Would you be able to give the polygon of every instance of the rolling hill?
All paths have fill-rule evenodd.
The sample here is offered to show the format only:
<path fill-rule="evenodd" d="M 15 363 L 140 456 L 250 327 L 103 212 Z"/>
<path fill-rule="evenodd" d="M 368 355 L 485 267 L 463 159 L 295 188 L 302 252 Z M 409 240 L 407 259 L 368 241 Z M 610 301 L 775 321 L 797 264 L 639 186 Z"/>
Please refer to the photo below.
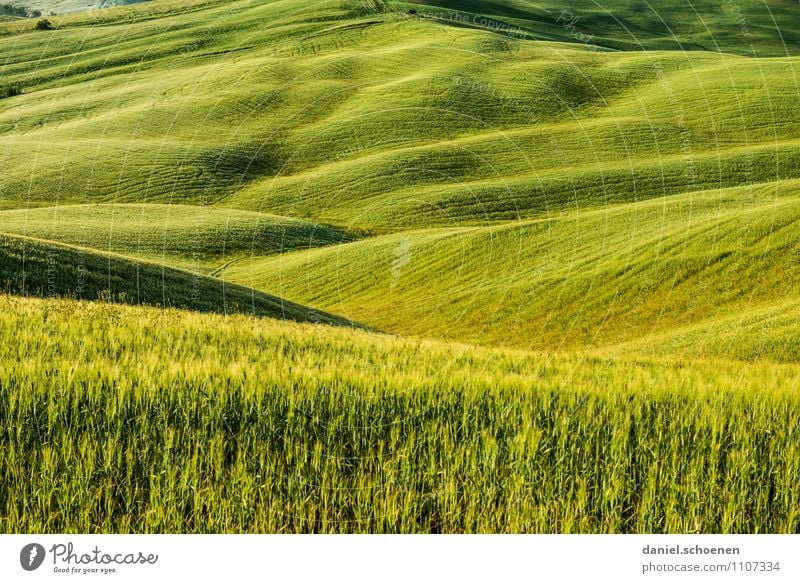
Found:
<path fill-rule="evenodd" d="M 800 42 L 796 5 L 789 0 L 775 0 L 748 3 L 669 0 L 656 3 L 644 3 L 633 0 L 601 0 L 574 5 L 546 0 L 534 3 L 523 0 L 424 0 L 417 2 L 388 2 L 391 7 L 405 11 L 415 9 L 420 16 L 450 25 L 474 28 L 515 37 L 576 43 L 619 50 L 697 50 L 730 52 L 755 56 L 777 56 L 796 55 Z"/>
<path fill-rule="evenodd" d="M 399 334 L 550 351 L 605 348 L 638 341 L 640 348 L 652 343 L 651 352 L 671 352 L 657 336 L 686 327 L 704 325 L 710 335 L 720 319 L 727 319 L 730 337 L 711 351 L 707 346 L 698 353 L 684 345 L 683 356 L 764 358 L 797 362 L 800 358 L 796 336 L 788 331 L 798 323 L 797 303 L 800 298 L 800 243 L 797 226 L 800 216 L 800 181 L 779 184 L 701 192 L 595 210 L 555 213 L 548 218 L 486 227 L 430 229 L 382 236 L 340 246 L 262 258 L 252 257 L 230 264 L 219 276 L 247 286 L 265 290 Z M 768 331 L 760 318 L 753 318 L 753 310 L 778 310 L 787 329 L 770 343 L 763 344 Z"/>
<path fill-rule="evenodd" d="M 266 255 L 319 246 L 345 243 L 355 240 L 354 236 L 344 231 L 307 222 L 259 213 L 183 205 L 127 204 L 109 205 L 77 205 L 0 211 L 0 232 L 61 242 L 150 260 L 181 267 L 210 271 L 243 256 Z"/>
<path fill-rule="evenodd" d="M 272 296 L 196 273 L 169 268 L 154 263 L 136 262 L 110 254 L 100 254 L 75 247 L 20 237 L 0 235 L 0 289 L 3 293 L 52 299 L 68 298 L 128 304 L 157 306 L 227 314 L 240 313 L 285 320 L 325 323 L 335 325 L 354 326 L 352 322 Z"/>
<path fill-rule="evenodd" d="M 8 170 L 0 181 L 0 205 L 7 208 L 38 205 L 134 202 L 214 205 L 308 219 L 338 226 L 382 231 L 433 226 L 473 225 L 539 217 L 551 211 L 629 202 L 707 189 L 764 183 L 800 177 L 796 128 L 800 119 L 796 58 L 758 59 L 704 52 L 596 52 L 580 45 L 510 39 L 488 31 L 457 28 L 395 12 L 368 12 L 357 4 L 321 3 L 200 3 L 193 9 L 161 2 L 63 19 L 55 32 L 12 34 L 0 40 L 11 56 L 2 68 L 3 83 L 20 85 L 24 94 L 0 100 L 0 161 Z M 98 22 L 119 18 L 113 34 Z"/>

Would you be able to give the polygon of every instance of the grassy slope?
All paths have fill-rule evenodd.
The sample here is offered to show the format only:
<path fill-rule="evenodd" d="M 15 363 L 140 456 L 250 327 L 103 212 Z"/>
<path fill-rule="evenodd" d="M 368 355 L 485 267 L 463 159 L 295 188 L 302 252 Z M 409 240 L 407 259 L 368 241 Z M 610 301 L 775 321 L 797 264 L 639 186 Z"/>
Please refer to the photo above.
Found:
<path fill-rule="evenodd" d="M 0 531 L 161 532 L 798 532 L 797 366 L 631 359 L 625 353 L 797 361 L 799 173 L 797 59 L 756 59 L 698 52 L 597 52 L 516 2 L 459 4 L 561 39 L 573 44 L 521 42 L 505 35 L 385 12 L 383 2 L 161 0 L 136 6 L 53 19 L 60 30 L 33 34 L 30 23 L 0 24 L 0 86 L 22 85 L 25 94 L 0 100 L 0 208 L 28 210 L 0 214 L 6 227 L 133 254 L 169 251 L 161 260 L 195 263 L 194 234 L 219 257 L 229 241 L 243 251 L 267 212 L 379 232 L 381 236 L 326 248 L 241 260 L 222 273 L 233 281 L 333 309 L 393 332 L 553 350 L 592 348 L 604 357 L 552 356 L 413 341 L 322 327 L 53 299 L 60 294 L 93 298 L 108 290 L 127 301 L 343 323 L 332 317 L 208 277 L 11 235 L 0 237 L 0 282 L 7 291 L 43 295 L 48 301 L 0 297 L 0 347 L 0 481 Z M 785 48 L 755 4 L 747 7 L 752 37 L 719 14 L 710 33 L 672 6 L 670 26 L 683 46 L 707 46 L 709 34 L 740 53 L 794 54 L 793 26 L 785 17 Z M 652 15 L 616 0 L 613 9 L 647 47 L 676 47 Z M 629 35 L 598 8 L 581 11 L 580 31 L 602 25 L 605 46 L 628 46 Z M 157 206 L 74 207 L 97 202 L 202 205 L 205 209 L 170 208 L 181 220 L 172 224 Z M 783 15 L 795 6 L 772 0 L 764 7 Z M 224 216 L 240 225 L 217 237 Z M 269 230 L 260 254 L 277 248 Z M 699 2 L 700 15 L 713 14 L 712 2 Z M 317 226 L 301 224 L 300 241 Z"/>
<path fill-rule="evenodd" d="M 0 337 L 16 340 L 0 343 L 0 472 L 0 531 L 5 532 L 623 532 L 754 532 L 797 533 L 800 493 L 796 487 L 800 449 L 797 388 L 799 367 L 711 362 L 689 364 L 547 356 L 387 338 L 356 331 L 255 319 L 60 301 L 42 302 L 0 296 Z"/>
<path fill-rule="evenodd" d="M 63 19 L 54 33 L 11 35 L 0 40 L 8 59 L 1 73 L 7 83 L 22 83 L 26 94 L 0 101 L 0 162 L 13 170 L 0 177 L 0 205 L 11 206 L 99 201 L 209 203 L 371 229 L 477 224 L 540 216 L 551 210 L 626 202 L 709 188 L 750 184 L 800 177 L 797 59 L 753 59 L 700 52 L 607 53 L 590 51 L 579 45 L 518 41 L 485 31 L 455 28 L 394 13 L 367 13 L 356 4 L 287 2 L 211 4 L 170 11 L 169 1 Z M 103 19 L 119 19 L 117 27 L 94 26 Z"/>
<path fill-rule="evenodd" d="M 281 319 L 352 325 L 343 319 L 262 293 L 198 274 L 164 267 L 150 263 L 138 263 L 113 255 L 103 255 L 72 247 L 44 242 L 26 238 L 0 235 L 0 288 L 5 293 L 48 298 L 69 297 L 93 300 L 98 298 L 115 302 L 184 308 L 198 311 L 222 313 L 244 313 Z"/>
<path fill-rule="evenodd" d="M 609 348 L 625 342 L 653 352 L 677 350 L 687 356 L 710 355 L 799 361 L 800 347 L 790 328 L 797 323 L 800 244 L 796 235 L 800 213 L 800 182 L 696 193 L 600 210 L 554 214 L 549 219 L 490 227 L 413 231 L 379 237 L 333 248 L 313 250 L 270 258 L 252 258 L 235 263 L 222 272 L 221 277 L 341 314 L 394 333 L 539 349 Z M 699 342 L 697 324 L 709 335 L 724 318 L 727 338 L 716 343 Z M 773 336 L 756 313 L 766 311 L 782 319 Z M 672 331 L 676 336 L 668 344 L 657 338 Z"/>
<path fill-rule="evenodd" d="M 0 232 L 56 241 L 159 261 L 168 264 L 206 270 L 212 270 L 234 259 L 249 255 L 265 255 L 353 241 L 354 237 L 347 232 L 307 222 L 259 213 L 179 205 L 152 205 L 122 204 L 118 205 L 81 205 L 0 211 Z"/>

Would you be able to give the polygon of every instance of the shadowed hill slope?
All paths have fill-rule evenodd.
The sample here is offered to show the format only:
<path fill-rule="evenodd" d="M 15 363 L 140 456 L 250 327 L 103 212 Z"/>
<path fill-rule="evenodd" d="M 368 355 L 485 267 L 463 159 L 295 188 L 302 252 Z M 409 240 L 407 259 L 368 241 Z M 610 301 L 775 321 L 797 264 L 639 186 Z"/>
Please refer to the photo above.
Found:
<path fill-rule="evenodd" d="M 349 321 L 263 293 L 204 276 L 148 263 L 138 263 L 112 255 L 102 255 L 71 247 L 24 238 L 0 235 L 0 290 L 17 295 L 51 298 L 68 297 L 80 299 L 101 299 L 115 302 L 190 309 L 196 311 L 222 313 L 241 313 L 287 320 L 344 325 L 354 325 Z"/>
<path fill-rule="evenodd" d="M 422 0 L 415 2 L 391 2 L 390 6 L 403 11 L 416 10 L 420 18 L 427 18 L 449 25 L 475 28 L 513 37 L 556 40 L 622 50 L 704 50 L 763 56 L 783 56 L 797 53 L 800 46 L 800 28 L 796 3 L 789 0 L 765 0 L 755 2 L 664 0 L 654 3 L 631 0 L 596 0 L 576 4 L 546 0 L 534 2 L 523 0 Z"/>

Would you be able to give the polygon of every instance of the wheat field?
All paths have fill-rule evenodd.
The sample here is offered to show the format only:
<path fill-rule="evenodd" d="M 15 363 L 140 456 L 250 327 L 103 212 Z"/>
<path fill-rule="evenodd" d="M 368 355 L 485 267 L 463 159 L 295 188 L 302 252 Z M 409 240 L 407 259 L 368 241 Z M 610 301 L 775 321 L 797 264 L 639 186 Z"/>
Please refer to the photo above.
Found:
<path fill-rule="evenodd" d="M 6 532 L 575 532 L 795 532 L 800 526 L 796 480 L 800 459 L 798 366 L 672 362 L 529 354 L 393 338 L 363 332 L 234 316 L 204 315 L 172 310 L 2 297 L 0 328 L 18 340 L 0 350 L 0 446 L 3 495 L 0 499 L 0 529 Z"/>

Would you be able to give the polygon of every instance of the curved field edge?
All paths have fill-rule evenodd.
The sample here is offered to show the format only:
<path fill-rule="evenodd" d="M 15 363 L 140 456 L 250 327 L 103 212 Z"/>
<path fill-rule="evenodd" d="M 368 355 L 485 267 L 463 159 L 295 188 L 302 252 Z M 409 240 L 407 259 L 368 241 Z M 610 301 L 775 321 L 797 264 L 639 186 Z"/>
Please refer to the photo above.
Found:
<path fill-rule="evenodd" d="M 351 326 L 356 324 L 344 319 L 260 292 L 203 275 L 166 267 L 152 263 L 135 261 L 110 254 L 102 254 L 66 245 L 23 237 L 0 235 L 0 291 L 23 296 L 35 296 L 52 299 L 63 297 L 178 308 L 207 312 L 226 313 L 243 313 L 285 320 L 306 321 Z"/>
<path fill-rule="evenodd" d="M 799 529 L 797 474 L 800 463 L 800 370 L 797 366 L 593 358 L 536 354 L 410 341 L 339 328 L 274 322 L 270 320 L 58 300 L 44 301 L 0 296 L 0 334 L 16 341 L 0 344 L 0 532 L 206 532 L 479 532 L 798 533 Z"/>

